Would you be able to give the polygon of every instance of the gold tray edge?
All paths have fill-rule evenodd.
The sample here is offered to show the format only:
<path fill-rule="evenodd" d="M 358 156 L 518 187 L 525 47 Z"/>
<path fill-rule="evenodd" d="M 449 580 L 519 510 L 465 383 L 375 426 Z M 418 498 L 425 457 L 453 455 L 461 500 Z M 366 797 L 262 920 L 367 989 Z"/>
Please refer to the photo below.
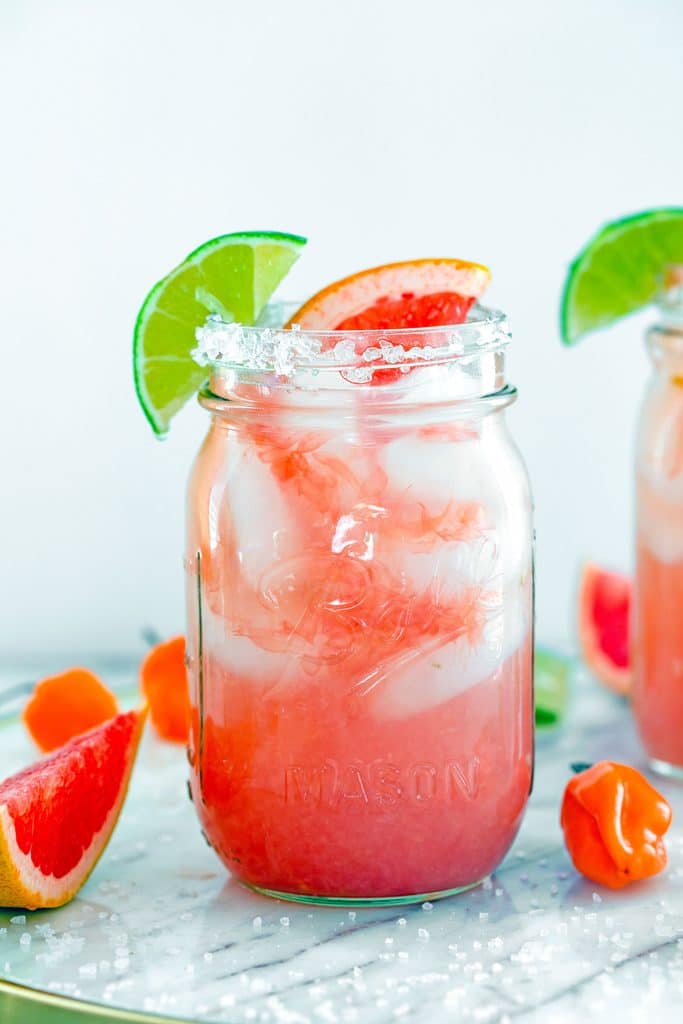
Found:
<path fill-rule="evenodd" d="M 99 1024 L 103 1021 L 115 1021 L 127 1024 L 194 1024 L 186 1017 L 173 1017 L 140 1011 L 122 1009 L 88 1001 L 77 1000 L 61 994 L 37 989 L 0 978 L 0 1020 L 5 1024 L 25 1024 L 29 1019 L 32 1024 Z"/>

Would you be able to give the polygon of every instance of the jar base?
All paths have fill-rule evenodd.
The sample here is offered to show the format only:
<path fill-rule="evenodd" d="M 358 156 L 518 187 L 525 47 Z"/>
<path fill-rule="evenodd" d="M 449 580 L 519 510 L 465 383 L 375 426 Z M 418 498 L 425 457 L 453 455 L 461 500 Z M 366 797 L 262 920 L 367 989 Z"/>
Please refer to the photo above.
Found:
<path fill-rule="evenodd" d="M 285 901 L 314 905 L 345 907 L 384 907 L 397 906 L 435 901 L 460 894 L 468 891 L 482 884 L 484 878 L 466 885 L 449 889 L 410 895 L 364 898 L 324 896 L 316 896 L 311 894 L 289 893 L 266 888 L 240 880 L 244 886 L 261 895 Z"/>
<path fill-rule="evenodd" d="M 649 766 L 653 772 L 663 776 L 681 781 L 683 781 L 683 765 L 678 765 L 659 759 L 649 757 L 648 762 Z"/>

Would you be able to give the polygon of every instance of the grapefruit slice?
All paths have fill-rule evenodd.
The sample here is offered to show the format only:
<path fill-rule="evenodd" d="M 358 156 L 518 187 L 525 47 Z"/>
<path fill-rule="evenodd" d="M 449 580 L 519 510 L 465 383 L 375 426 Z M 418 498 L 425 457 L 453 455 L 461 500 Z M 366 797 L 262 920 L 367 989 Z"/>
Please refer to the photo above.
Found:
<path fill-rule="evenodd" d="M 623 695 L 629 692 L 631 684 L 631 668 L 629 644 L 629 622 L 632 586 L 629 578 L 621 574 L 608 571 L 589 563 L 583 568 L 579 597 L 579 630 L 582 653 L 585 662 L 598 679 L 615 692 Z"/>
<path fill-rule="evenodd" d="M 59 906 L 69 901 L 84 884 L 105 848 L 123 805 L 146 714 L 146 708 L 122 713 L 68 743 L 50 755 L 0 783 L 0 906 L 33 909 Z"/>
<path fill-rule="evenodd" d="M 491 278 L 486 266 L 457 259 L 422 259 L 388 264 L 365 270 L 335 282 L 313 296 L 291 318 L 287 326 L 297 325 L 303 330 L 376 330 L 422 328 L 460 323 L 464 321 L 471 306 L 483 292 Z"/>

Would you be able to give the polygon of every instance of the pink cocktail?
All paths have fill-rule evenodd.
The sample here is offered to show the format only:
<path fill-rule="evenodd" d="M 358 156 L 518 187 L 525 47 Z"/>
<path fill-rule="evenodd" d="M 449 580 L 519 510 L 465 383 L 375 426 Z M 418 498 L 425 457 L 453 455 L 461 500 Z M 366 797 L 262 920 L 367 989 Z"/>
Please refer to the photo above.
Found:
<path fill-rule="evenodd" d="M 683 286 L 673 278 L 673 286 L 663 306 L 664 322 L 649 331 L 648 344 L 655 368 L 641 413 L 637 463 L 637 561 L 634 591 L 633 650 L 634 670 L 634 709 L 639 732 L 654 769 L 669 774 L 683 774 Z"/>
<path fill-rule="evenodd" d="M 332 338 L 310 335 L 305 359 L 299 331 L 286 361 L 291 332 L 281 331 L 279 373 L 254 363 L 260 331 L 224 325 L 232 362 L 213 361 L 211 389 L 202 400 L 214 416 L 195 466 L 189 489 L 188 572 L 189 647 L 193 716 L 190 750 L 193 797 L 207 838 L 236 877 L 263 891 L 308 900 L 395 901 L 445 893 L 474 885 L 497 867 L 517 832 L 530 790 L 532 770 L 532 550 L 529 491 L 524 467 L 505 425 L 504 410 L 515 395 L 503 380 L 503 350 L 508 337 L 502 316 L 478 311 L 471 324 L 420 331 L 386 331 L 377 339 L 354 332 Z M 370 367 L 362 355 L 372 341 L 380 357 Z"/>

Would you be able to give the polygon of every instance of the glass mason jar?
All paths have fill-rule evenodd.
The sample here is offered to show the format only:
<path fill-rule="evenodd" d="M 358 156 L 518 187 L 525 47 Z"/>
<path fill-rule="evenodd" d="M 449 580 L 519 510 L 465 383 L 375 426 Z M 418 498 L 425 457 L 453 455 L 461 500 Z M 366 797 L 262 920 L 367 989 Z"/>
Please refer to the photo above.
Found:
<path fill-rule="evenodd" d="M 632 643 L 634 671 L 633 703 L 637 726 L 654 770 L 683 776 L 683 267 L 671 268 L 661 305 L 661 321 L 647 333 L 647 345 L 654 367 L 641 410 L 637 446 L 636 479 L 637 530 Z"/>
<path fill-rule="evenodd" d="M 188 634 L 192 719 L 189 751 L 192 795 L 207 839 L 234 876 L 263 893 L 310 902 L 400 902 L 439 896 L 473 886 L 497 867 L 518 830 L 531 786 L 533 757 L 531 500 L 525 467 L 506 427 L 504 412 L 517 395 L 504 378 L 504 352 L 510 336 L 503 315 L 479 309 L 466 325 L 376 332 L 314 332 L 229 325 L 214 319 L 200 333 L 199 357 L 210 367 L 210 384 L 200 397 L 212 421 L 190 477 L 187 532 Z"/>

